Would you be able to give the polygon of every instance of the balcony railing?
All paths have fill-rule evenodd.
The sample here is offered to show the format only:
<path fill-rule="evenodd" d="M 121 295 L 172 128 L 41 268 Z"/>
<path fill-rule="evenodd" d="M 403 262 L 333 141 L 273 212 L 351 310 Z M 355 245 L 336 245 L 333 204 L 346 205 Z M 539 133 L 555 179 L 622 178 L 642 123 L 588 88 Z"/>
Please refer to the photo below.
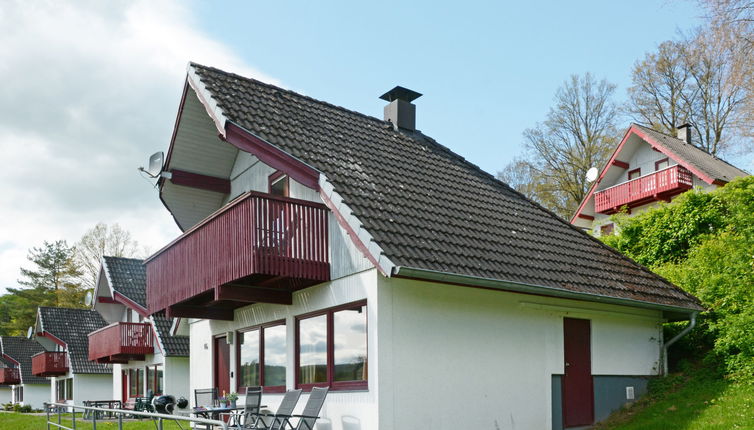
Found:
<path fill-rule="evenodd" d="M 32 374 L 43 377 L 64 375 L 68 372 L 67 353 L 65 352 L 53 352 L 45 351 L 32 356 Z"/>
<path fill-rule="evenodd" d="M 21 383 L 20 372 L 20 368 L 0 368 L 0 385 L 13 385 Z"/>
<path fill-rule="evenodd" d="M 144 360 L 146 354 L 153 354 L 153 333 L 151 325 L 147 323 L 138 323 L 118 322 L 97 330 L 89 334 L 89 360 L 101 363 L 123 363 L 133 360 Z"/>
<path fill-rule="evenodd" d="M 613 186 L 595 193 L 595 211 L 599 213 L 608 214 L 617 212 L 623 206 L 634 207 L 658 200 L 667 199 L 672 195 L 680 193 L 693 187 L 693 178 L 690 171 L 678 164 L 629 181 Z"/>
<path fill-rule="evenodd" d="M 288 291 L 329 280 L 328 219 L 325 205 L 302 200 L 278 197 L 250 191 L 227 205 L 181 236 L 147 260 L 147 294 L 149 312 L 156 312 L 189 299 L 195 305 L 198 296 L 206 296 L 214 289 L 226 285 L 264 286 Z"/>

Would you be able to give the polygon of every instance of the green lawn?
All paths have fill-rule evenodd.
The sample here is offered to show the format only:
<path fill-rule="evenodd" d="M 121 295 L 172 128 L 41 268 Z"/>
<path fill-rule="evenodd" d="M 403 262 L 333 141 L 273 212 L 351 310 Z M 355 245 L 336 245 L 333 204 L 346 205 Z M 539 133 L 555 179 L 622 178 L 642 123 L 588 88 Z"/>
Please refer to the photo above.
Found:
<path fill-rule="evenodd" d="M 607 422 L 595 428 L 601 430 L 707 430 L 754 429 L 754 384 L 737 384 L 721 379 L 705 376 L 685 377 L 677 375 L 660 382 L 651 391 L 650 395 L 636 403 L 633 407 L 615 414 Z"/>
<path fill-rule="evenodd" d="M 46 430 L 46 416 L 15 413 L 4 413 L 0 412 L 0 430 Z M 123 430 L 156 430 L 155 424 L 150 421 L 138 421 L 124 422 Z M 118 430 L 117 422 L 107 422 L 97 421 L 97 430 L 103 429 Z M 92 430 L 92 422 L 84 423 L 77 417 L 77 429 L 86 430 Z M 180 428 L 173 422 L 164 422 L 163 430 L 176 430 Z M 70 414 L 67 418 L 65 416 L 61 423 L 71 428 Z M 184 429 L 189 429 L 189 422 L 180 422 Z"/>

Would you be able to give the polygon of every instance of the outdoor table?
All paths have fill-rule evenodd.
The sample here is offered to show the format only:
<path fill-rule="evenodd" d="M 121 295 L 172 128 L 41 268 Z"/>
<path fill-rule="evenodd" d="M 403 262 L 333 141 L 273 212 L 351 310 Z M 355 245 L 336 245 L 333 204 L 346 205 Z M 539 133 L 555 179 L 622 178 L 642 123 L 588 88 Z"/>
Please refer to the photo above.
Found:
<path fill-rule="evenodd" d="M 88 401 L 84 401 L 84 406 L 88 406 L 101 408 L 114 409 L 122 409 L 122 402 L 119 400 L 90 400 Z M 91 418 L 92 411 L 86 410 L 83 415 L 83 419 L 87 419 Z M 110 412 L 106 412 L 104 415 L 110 418 L 114 418 L 114 415 Z M 102 412 L 97 412 L 97 418 L 103 418 L 103 414 Z"/>
<path fill-rule="evenodd" d="M 238 405 L 234 407 L 229 406 L 225 407 L 195 407 L 190 410 L 178 411 L 182 414 L 193 414 L 204 418 L 213 419 L 219 419 L 221 414 L 225 413 L 229 414 L 230 420 L 229 425 L 236 425 L 240 424 L 239 419 L 241 414 L 233 412 L 242 411 L 245 409 L 245 405 Z M 260 405 L 258 409 L 266 408 L 266 405 Z"/>

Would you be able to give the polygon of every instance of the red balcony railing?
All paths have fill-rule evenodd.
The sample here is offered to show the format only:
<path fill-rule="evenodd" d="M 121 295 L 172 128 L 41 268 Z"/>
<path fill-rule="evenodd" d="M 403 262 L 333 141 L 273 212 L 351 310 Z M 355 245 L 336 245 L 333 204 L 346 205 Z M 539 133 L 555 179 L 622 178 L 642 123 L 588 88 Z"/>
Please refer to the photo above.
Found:
<path fill-rule="evenodd" d="M 325 205 L 302 200 L 278 197 L 250 191 L 224 207 L 188 231 L 147 260 L 147 295 L 149 312 L 156 312 L 229 283 L 244 281 L 249 285 L 274 281 L 274 286 L 293 289 L 329 280 L 328 219 Z"/>
<path fill-rule="evenodd" d="M 0 368 L 0 385 L 13 385 L 21 383 L 20 372 L 20 368 Z"/>
<path fill-rule="evenodd" d="M 89 334 L 89 360 L 101 363 L 122 363 L 131 360 L 143 360 L 145 355 L 153 353 L 153 333 L 150 323 L 136 323 L 118 322 L 97 330 Z"/>
<path fill-rule="evenodd" d="M 676 165 L 608 188 L 595 193 L 595 211 L 599 213 L 608 214 L 617 212 L 623 206 L 635 207 L 655 200 L 666 199 L 671 196 L 692 188 L 693 181 L 691 172 L 680 165 Z"/>
<path fill-rule="evenodd" d="M 40 352 L 32 357 L 32 374 L 43 377 L 64 375 L 68 372 L 67 353 L 65 352 Z"/>

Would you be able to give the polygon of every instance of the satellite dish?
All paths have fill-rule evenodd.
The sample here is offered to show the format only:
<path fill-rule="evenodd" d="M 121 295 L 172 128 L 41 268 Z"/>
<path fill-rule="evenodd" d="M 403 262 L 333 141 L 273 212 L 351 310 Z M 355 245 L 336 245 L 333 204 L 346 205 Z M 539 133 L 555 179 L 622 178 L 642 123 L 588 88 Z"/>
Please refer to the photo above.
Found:
<path fill-rule="evenodd" d="M 31 326 L 29 326 L 27 332 L 27 338 L 30 339 L 32 338 L 33 331 L 33 327 Z"/>
<path fill-rule="evenodd" d="M 92 304 L 93 299 L 92 292 L 90 291 L 86 293 L 85 300 L 85 305 L 87 306 L 91 306 Z"/>
<path fill-rule="evenodd" d="M 141 167 L 138 169 L 148 174 L 150 177 L 155 178 L 159 176 L 162 171 L 164 160 L 164 152 L 156 152 L 149 157 L 149 165 L 147 169 Z"/>
<path fill-rule="evenodd" d="M 596 180 L 599 172 L 597 168 L 595 167 L 591 167 L 586 173 L 586 181 L 590 183 Z"/>

